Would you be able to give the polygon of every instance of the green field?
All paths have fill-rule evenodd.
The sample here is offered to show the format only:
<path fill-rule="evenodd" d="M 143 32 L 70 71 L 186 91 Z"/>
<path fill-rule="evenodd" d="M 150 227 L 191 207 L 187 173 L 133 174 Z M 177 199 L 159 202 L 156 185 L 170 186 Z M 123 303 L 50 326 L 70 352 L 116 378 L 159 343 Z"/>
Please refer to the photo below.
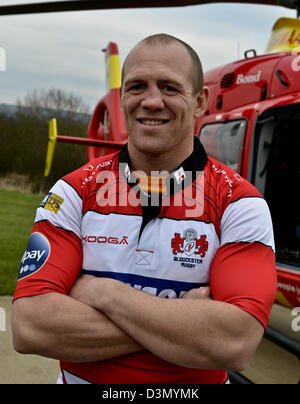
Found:
<path fill-rule="evenodd" d="M 27 245 L 31 231 L 35 215 L 36 208 L 40 203 L 43 198 L 41 195 L 32 194 L 20 191 L 10 190 L 0 188 L 0 295 L 12 295 L 15 288 L 19 270 L 20 262 Z"/>

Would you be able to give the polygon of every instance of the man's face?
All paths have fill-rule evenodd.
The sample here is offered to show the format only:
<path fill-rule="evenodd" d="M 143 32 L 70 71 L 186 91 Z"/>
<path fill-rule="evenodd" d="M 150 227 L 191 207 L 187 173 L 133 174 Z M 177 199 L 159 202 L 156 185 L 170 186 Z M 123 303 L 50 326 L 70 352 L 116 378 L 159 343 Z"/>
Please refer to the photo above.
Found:
<path fill-rule="evenodd" d="M 128 147 L 130 153 L 139 152 L 150 156 L 182 154 L 186 158 L 186 150 L 193 144 L 194 126 L 194 119 L 200 117 L 205 109 L 206 99 L 201 94 L 193 95 L 193 76 L 192 61 L 188 52 L 180 43 L 173 42 L 166 45 L 159 44 L 155 45 L 143 44 L 138 45 L 130 54 L 126 63 L 123 80 L 121 105 L 128 136 Z"/>

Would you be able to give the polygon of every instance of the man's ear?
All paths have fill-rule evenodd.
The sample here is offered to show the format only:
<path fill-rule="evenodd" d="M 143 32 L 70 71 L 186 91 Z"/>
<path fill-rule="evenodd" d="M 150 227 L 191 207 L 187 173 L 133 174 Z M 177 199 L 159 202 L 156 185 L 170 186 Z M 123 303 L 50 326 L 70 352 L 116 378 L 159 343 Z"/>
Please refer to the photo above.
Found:
<path fill-rule="evenodd" d="M 205 111 L 207 106 L 210 93 L 210 91 L 208 87 L 204 86 L 202 90 L 202 91 L 199 92 L 196 97 L 196 102 L 194 114 L 194 118 L 197 119 L 202 117 Z"/>

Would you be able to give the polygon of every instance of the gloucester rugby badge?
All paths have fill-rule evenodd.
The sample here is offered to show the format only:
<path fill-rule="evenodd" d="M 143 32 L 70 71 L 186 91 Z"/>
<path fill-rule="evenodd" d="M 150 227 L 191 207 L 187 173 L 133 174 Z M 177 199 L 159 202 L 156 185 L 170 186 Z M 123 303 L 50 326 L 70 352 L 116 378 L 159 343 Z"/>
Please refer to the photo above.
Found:
<path fill-rule="evenodd" d="M 202 235 L 198 238 L 197 232 L 194 229 L 190 228 L 184 231 L 183 236 L 179 233 L 175 233 L 173 238 L 171 240 L 171 248 L 174 256 L 174 261 L 180 262 L 182 266 L 190 268 L 195 268 L 196 264 L 202 263 L 202 258 L 204 258 L 208 249 L 208 243 L 206 235 Z M 187 258 L 192 256 L 195 258 Z M 178 254 L 180 255 L 178 258 Z"/>

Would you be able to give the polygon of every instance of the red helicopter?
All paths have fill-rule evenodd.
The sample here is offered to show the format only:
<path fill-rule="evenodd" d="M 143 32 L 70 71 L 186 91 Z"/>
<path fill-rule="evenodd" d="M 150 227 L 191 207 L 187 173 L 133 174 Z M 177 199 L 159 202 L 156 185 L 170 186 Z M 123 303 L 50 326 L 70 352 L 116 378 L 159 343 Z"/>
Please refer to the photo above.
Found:
<path fill-rule="evenodd" d="M 205 85 L 210 88 L 211 94 L 205 115 L 195 123 L 195 135 L 199 136 L 208 154 L 233 168 L 238 174 L 247 179 L 257 187 L 269 204 L 273 220 L 277 253 L 277 266 L 278 286 L 276 303 L 292 309 L 300 305 L 300 135 L 300 19 L 282 18 L 275 23 L 264 55 L 258 56 L 253 49 L 246 51 L 243 59 L 205 72 Z M 89 125 L 86 138 L 58 136 L 55 119 L 49 123 L 49 140 L 46 163 L 45 176 L 50 170 L 56 141 L 87 145 L 87 161 L 114 152 L 122 147 L 128 141 L 120 106 L 121 69 L 117 44 L 110 42 L 105 50 L 105 61 L 107 76 L 107 93 L 96 106 Z M 0 7 L 0 15 L 116 8 L 164 7 L 211 3 L 211 1 L 183 0 L 139 0 L 128 2 L 123 0 L 97 1 L 81 1 L 77 0 L 17 5 Z M 300 14 L 300 0 L 247 1 L 243 3 L 278 5 L 297 10 L 297 18 Z M 218 3 L 226 1 L 214 1 Z"/>

